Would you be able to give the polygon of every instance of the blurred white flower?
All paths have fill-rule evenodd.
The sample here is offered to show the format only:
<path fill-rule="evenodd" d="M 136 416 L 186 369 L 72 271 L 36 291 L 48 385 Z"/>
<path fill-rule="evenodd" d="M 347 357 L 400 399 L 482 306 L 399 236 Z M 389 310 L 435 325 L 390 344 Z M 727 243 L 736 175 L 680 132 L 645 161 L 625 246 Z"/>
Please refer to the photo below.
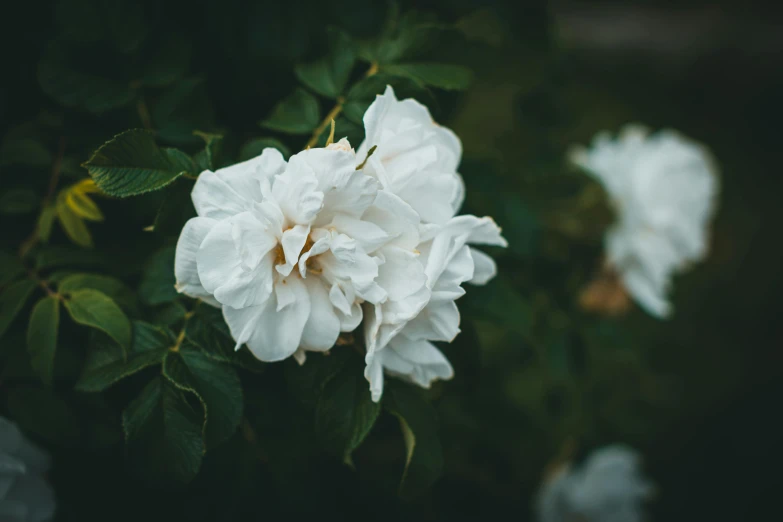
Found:
<path fill-rule="evenodd" d="M 368 254 L 391 239 L 382 229 L 361 217 L 376 198 L 378 188 L 375 179 L 356 170 L 356 157 L 346 140 L 327 148 L 309 149 L 291 157 L 287 163 L 276 149 L 265 149 L 259 157 L 215 172 L 205 171 L 199 176 L 191 195 L 199 217 L 190 220 L 183 229 L 176 249 L 175 270 L 178 291 L 220 307 L 238 347 L 245 343 L 256 357 L 264 361 L 278 361 L 293 355 L 298 349 L 324 351 L 334 345 L 341 331 L 353 331 L 362 319 L 361 302 L 379 303 L 386 299 L 386 293 L 375 281 L 378 274 L 378 261 Z"/>
<path fill-rule="evenodd" d="M 452 131 L 436 124 L 425 106 L 412 99 L 397 101 L 392 87 L 387 86 L 385 93 L 377 97 L 363 117 L 366 137 L 357 152 L 358 159 L 364 161 L 371 147 L 377 147 L 365 164 L 364 172 L 378 179 L 382 188 L 398 196 L 412 207 L 419 215 L 423 223 L 444 223 L 457 213 L 464 197 L 464 185 L 461 177 L 456 171 L 461 157 L 461 143 Z"/>
<path fill-rule="evenodd" d="M 642 475 L 640 457 L 634 450 L 621 445 L 611 445 L 593 452 L 581 466 L 574 468 L 569 464 L 565 464 L 546 480 L 538 494 L 537 503 L 538 522 L 640 522 L 644 520 L 644 502 L 650 499 L 654 492 L 654 486 Z"/>
<path fill-rule="evenodd" d="M 496 266 L 491 257 L 467 245 L 472 244 L 507 246 L 496 224 L 488 217 L 480 218 L 468 215 L 455 217 L 464 197 L 464 184 L 456 170 L 461 158 L 461 143 L 453 132 L 434 123 L 426 107 L 411 99 L 397 101 L 391 86 L 375 100 L 364 116 L 366 140 L 359 148 L 358 159 L 364 161 L 372 146 L 377 148 L 367 160 L 363 171 L 378 179 L 382 187 L 372 211 L 377 224 L 396 239 L 377 251 L 380 259 L 378 283 L 389 294 L 386 301 L 365 305 L 366 377 L 369 381 L 373 401 L 379 401 L 382 394 L 385 373 L 400 377 L 423 387 L 429 387 L 434 379 L 449 379 L 454 375 L 451 365 L 431 341 L 452 341 L 459 332 L 460 315 L 455 300 L 465 293 L 461 286 L 464 281 L 483 285 L 496 274 Z"/>
<path fill-rule="evenodd" d="M 23 436 L 17 425 L 0 416 L 0 519 L 4 522 L 40 522 L 52 519 L 55 509 L 55 500 L 54 493 L 44 477 L 49 468 L 49 456 Z"/>
<path fill-rule="evenodd" d="M 638 126 L 626 126 L 615 140 L 606 133 L 598 134 L 590 148 L 578 147 L 571 151 L 570 160 L 594 176 L 605 188 L 619 219 L 609 230 L 605 239 L 607 268 L 617 273 L 624 287 L 645 310 L 656 317 L 665 317 L 671 313 L 668 292 L 673 274 L 680 272 L 690 264 L 704 258 L 708 249 L 708 228 L 716 206 L 718 183 L 716 168 L 708 151 L 702 146 L 672 131 L 663 131 L 650 135 L 646 129 Z"/>

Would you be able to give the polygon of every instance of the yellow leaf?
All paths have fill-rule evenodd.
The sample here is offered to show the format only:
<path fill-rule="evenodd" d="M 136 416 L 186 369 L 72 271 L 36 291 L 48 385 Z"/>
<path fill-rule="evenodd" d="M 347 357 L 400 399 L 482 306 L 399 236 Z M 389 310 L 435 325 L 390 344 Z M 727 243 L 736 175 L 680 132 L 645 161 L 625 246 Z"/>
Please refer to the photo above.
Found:
<path fill-rule="evenodd" d="M 72 186 L 71 189 L 78 192 L 87 194 L 88 193 L 95 193 L 100 194 L 102 193 L 92 178 L 86 178 Z"/>
<path fill-rule="evenodd" d="M 77 191 L 75 186 L 66 190 L 66 203 L 71 210 L 80 217 L 93 221 L 103 221 L 104 217 L 98 206 L 84 193 Z"/>
<path fill-rule="evenodd" d="M 93 247 L 92 237 L 82 217 L 75 213 L 67 203 L 67 190 L 59 192 L 57 199 L 56 208 L 58 217 L 63 229 L 68 237 L 75 243 L 81 246 L 88 247 Z"/>

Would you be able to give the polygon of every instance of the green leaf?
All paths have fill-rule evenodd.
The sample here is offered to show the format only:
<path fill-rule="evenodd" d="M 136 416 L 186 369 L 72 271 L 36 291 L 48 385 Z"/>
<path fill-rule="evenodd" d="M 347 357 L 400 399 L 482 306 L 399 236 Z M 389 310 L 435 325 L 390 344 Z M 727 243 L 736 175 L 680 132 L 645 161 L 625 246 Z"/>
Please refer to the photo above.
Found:
<path fill-rule="evenodd" d="M 368 385 L 363 373 L 363 360 L 353 357 L 335 374 L 326 382 L 316 404 L 315 417 L 315 426 L 316 432 L 324 446 L 332 452 L 343 458 L 350 455 L 362 442 L 369 433 L 375 422 L 380 411 L 380 404 L 372 401 Z"/>
<path fill-rule="evenodd" d="M 147 323 L 136 321 L 133 325 L 133 343 L 131 349 L 127 354 L 127 360 L 123 350 L 112 342 L 103 343 L 90 352 L 85 368 L 76 385 L 76 389 L 86 392 L 100 392 L 110 387 L 120 380 L 136 373 L 150 366 L 161 364 L 172 343 L 171 339 L 164 330 Z"/>
<path fill-rule="evenodd" d="M 175 252 L 175 246 L 162 248 L 153 254 L 146 265 L 139 290 L 139 297 L 145 304 L 153 306 L 170 302 L 175 300 L 179 295 L 175 288 L 174 264 Z"/>
<path fill-rule="evenodd" d="M 297 88 L 291 95 L 277 104 L 268 118 L 260 122 L 261 127 L 289 134 L 306 134 L 312 132 L 318 125 L 320 121 L 320 109 L 317 99 L 312 95 L 303 89 Z"/>
<path fill-rule="evenodd" d="M 131 324 L 125 314 L 113 300 L 99 291 L 92 289 L 83 289 L 75 291 L 66 297 L 64 304 L 72 319 L 77 323 L 99 329 L 116 341 L 127 351 L 131 343 Z"/>
<path fill-rule="evenodd" d="M 164 189 L 164 194 L 154 222 L 152 226 L 152 230 L 164 236 L 171 236 L 178 237 L 187 221 L 191 218 L 196 216 L 196 212 L 192 201 L 191 195 L 194 184 L 192 180 L 184 178 L 180 178 Z"/>
<path fill-rule="evenodd" d="M 472 72 L 465 67 L 457 65 L 430 63 L 411 63 L 409 64 L 401 64 L 387 65 L 383 66 L 381 70 L 387 74 L 409 78 L 421 86 L 431 86 L 448 90 L 462 90 L 467 89 L 472 79 Z"/>
<path fill-rule="evenodd" d="M 263 373 L 265 365 L 254 357 L 246 347 L 242 347 L 238 351 L 234 349 L 236 344 L 231 336 L 220 309 L 203 304 L 196 307 L 194 316 L 185 324 L 185 336 L 187 340 L 202 351 L 205 356 L 220 362 L 226 362 L 231 364 L 256 373 Z"/>
<path fill-rule="evenodd" d="M 42 242 L 46 243 L 49 239 L 54 221 L 57 216 L 57 207 L 54 205 L 48 205 L 42 209 L 37 222 L 37 226 L 38 234 Z"/>
<path fill-rule="evenodd" d="M 4 166 L 13 164 L 37 167 L 48 167 L 52 162 L 51 154 L 47 148 L 37 140 L 30 138 L 5 139 L 0 147 L 0 166 Z"/>
<path fill-rule="evenodd" d="M 412 9 L 399 17 L 399 8 L 396 3 L 392 2 L 385 26 L 378 37 L 372 41 L 363 43 L 359 48 L 359 52 L 362 58 L 370 62 L 385 64 L 399 61 L 400 59 L 420 53 L 427 49 L 429 43 L 437 40 L 434 36 L 437 31 L 444 29 L 432 16 Z"/>
<path fill-rule="evenodd" d="M 336 98 L 342 93 L 348 81 L 356 59 L 352 43 L 346 35 L 338 30 L 329 30 L 330 51 L 327 56 L 315 62 L 295 66 L 295 73 L 299 80 L 315 92 L 325 97 Z"/>
<path fill-rule="evenodd" d="M 26 189 L 13 189 L 4 193 L 0 198 L 0 213 L 7 214 L 25 214 L 34 211 L 39 205 L 38 197 L 32 190 Z"/>
<path fill-rule="evenodd" d="M 443 459 L 441 443 L 437 431 L 436 412 L 421 391 L 410 385 L 394 379 L 387 379 L 385 386 L 383 404 L 385 408 L 399 419 L 406 449 L 406 461 L 399 492 L 405 498 L 412 498 L 431 486 L 441 475 L 443 467 Z"/>
<path fill-rule="evenodd" d="M 113 300 L 126 311 L 135 311 L 136 307 L 136 300 L 132 291 L 121 281 L 115 278 L 109 276 L 97 274 L 78 273 L 68 275 L 61 280 L 58 287 L 58 291 L 62 294 L 72 293 L 78 290 L 85 289 L 94 289 L 104 294 Z M 48 280 L 52 282 L 52 276 Z"/>
<path fill-rule="evenodd" d="M 174 385 L 183 390 L 194 393 L 199 399 L 204 410 L 204 437 L 208 448 L 215 447 L 231 436 L 239 426 L 243 411 L 243 396 L 239 379 L 234 369 L 226 363 L 222 363 L 208 357 L 198 350 L 184 345 L 176 352 L 169 352 L 164 360 L 163 373 Z"/>
<path fill-rule="evenodd" d="M 56 205 L 56 213 L 62 227 L 69 239 L 78 245 L 84 247 L 93 247 L 92 237 L 83 218 L 73 211 L 66 201 L 66 191 L 61 191 L 58 195 Z"/>
<path fill-rule="evenodd" d="M 118 135 L 100 147 L 84 165 L 100 189 L 107 194 L 119 197 L 126 197 L 161 189 L 183 174 L 196 175 L 197 167 L 186 154 L 176 149 L 158 148 L 150 131 L 132 129 Z"/>
<path fill-rule="evenodd" d="M 214 170 L 218 168 L 218 158 L 222 147 L 223 135 L 206 133 L 194 130 L 193 134 L 202 138 L 205 142 L 205 148 L 194 156 L 195 162 L 201 171 L 208 170 Z"/>
<path fill-rule="evenodd" d="M 246 161 L 260 156 L 265 148 L 274 148 L 281 152 L 286 159 L 290 156 L 290 150 L 282 143 L 278 140 L 273 138 L 254 138 L 245 143 L 240 150 L 239 155 L 239 161 Z"/>
<path fill-rule="evenodd" d="M 13 280 L 17 276 L 24 273 L 24 267 L 18 257 L 8 253 L 0 251 L 0 287 Z"/>
<path fill-rule="evenodd" d="M 16 316 L 23 307 L 36 286 L 34 281 L 28 279 L 24 279 L 11 284 L 0 292 L 0 339 L 4 334 Z"/>
<path fill-rule="evenodd" d="M 151 116 L 157 130 L 157 134 L 160 139 L 177 144 L 188 145 L 194 145 L 200 143 L 202 139 L 193 132 L 200 129 L 212 129 L 214 125 L 214 112 L 202 78 L 183 78 L 170 85 L 155 102 L 152 107 Z"/>
<path fill-rule="evenodd" d="M 127 461 L 138 473 L 163 485 L 173 482 L 186 483 L 192 480 L 198 473 L 205 450 L 201 432 L 202 426 L 200 416 L 189 404 L 181 391 L 161 377 L 157 377 L 144 388 L 139 396 L 133 400 L 123 412 L 123 425 L 127 446 Z"/>
<path fill-rule="evenodd" d="M 32 366 L 45 385 L 51 385 L 54 371 L 54 365 L 56 350 L 59 321 L 59 299 L 53 295 L 40 299 L 33 309 L 27 331 L 27 344 Z"/>

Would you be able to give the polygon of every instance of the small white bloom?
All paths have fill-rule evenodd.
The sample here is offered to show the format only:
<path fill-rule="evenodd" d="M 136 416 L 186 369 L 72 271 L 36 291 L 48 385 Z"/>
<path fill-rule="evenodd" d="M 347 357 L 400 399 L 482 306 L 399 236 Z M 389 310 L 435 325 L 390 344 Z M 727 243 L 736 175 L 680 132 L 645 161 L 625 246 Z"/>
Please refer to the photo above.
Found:
<path fill-rule="evenodd" d="M 282 360 L 301 350 L 325 351 L 333 346 L 341 331 L 353 331 L 362 320 L 361 302 L 379 303 L 386 299 L 386 292 L 374 281 L 378 275 L 378 260 L 368 254 L 391 239 L 382 229 L 362 217 L 376 198 L 378 187 L 374 179 L 356 170 L 356 156 L 345 139 L 330 148 L 309 149 L 291 157 L 287 163 L 276 149 L 265 149 L 259 157 L 215 172 L 205 171 L 199 176 L 191 195 L 198 215 L 185 225 L 177 245 L 175 271 L 178 291 L 220 307 L 238 347 L 245 343 L 257 358 L 264 361 Z M 296 359 L 303 360 L 301 351 Z"/>
<path fill-rule="evenodd" d="M 671 131 L 662 131 L 651 135 L 642 127 L 626 126 L 616 140 L 605 134 L 598 135 L 589 149 L 580 147 L 571 152 L 571 160 L 594 176 L 605 188 L 618 215 L 618 221 L 609 230 L 605 240 L 608 267 L 618 273 L 626 289 L 645 310 L 658 317 L 666 317 L 672 310 L 667 297 L 672 275 L 685 269 L 689 264 L 703 259 L 707 252 L 709 223 L 714 213 L 718 184 L 716 169 L 709 153 L 704 147 Z"/>
<path fill-rule="evenodd" d="M 570 463 L 563 466 L 543 484 L 537 499 L 538 522 L 568 522 L 574 520 L 589 522 L 641 522 L 644 518 L 644 501 L 648 500 L 654 492 L 652 484 L 642 475 L 640 459 L 637 453 L 631 449 L 620 445 L 613 445 L 594 451 L 580 467 L 573 469 Z"/>
<path fill-rule="evenodd" d="M 55 509 L 55 499 L 53 491 L 44 477 L 49 468 L 49 457 L 42 450 L 26 439 L 17 425 L 0 416 L 0 521 L 41 522 L 52 519 Z"/>
<path fill-rule="evenodd" d="M 357 151 L 357 157 L 362 163 L 373 146 L 377 147 L 365 164 L 364 172 L 378 179 L 382 188 L 398 196 L 412 207 L 419 215 L 422 222 L 443 224 L 457 213 L 464 197 L 464 184 L 457 170 L 461 155 L 461 143 L 452 131 L 436 124 L 425 106 L 412 99 L 398 101 L 391 86 L 387 86 L 385 93 L 378 96 L 363 117 L 366 138 Z"/>

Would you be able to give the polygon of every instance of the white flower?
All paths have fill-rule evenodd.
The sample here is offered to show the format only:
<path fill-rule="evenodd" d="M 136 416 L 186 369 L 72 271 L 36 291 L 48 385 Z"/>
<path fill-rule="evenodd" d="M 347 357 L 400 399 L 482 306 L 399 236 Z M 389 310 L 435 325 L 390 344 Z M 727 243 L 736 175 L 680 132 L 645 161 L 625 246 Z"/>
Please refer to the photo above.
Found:
<path fill-rule="evenodd" d="M 464 184 L 457 170 L 461 155 L 461 143 L 453 132 L 436 124 L 425 106 L 412 99 L 398 101 L 391 86 L 387 86 L 385 93 L 377 97 L 363 117 L 366 138 L 356 153 L 363 162 L 373 146 L 377 147 L 363 169 L 365 173 L 377 178 L 384 189 L 400 197 L 418 213 L 422 222 L 443 224 L 457 213 L 464 197 Z"/>
<path fill-rule="evenodd" d="M 49 468 L 49 457 L 42 450 L 26 439 L 17 425 L 0 416 L 0 521 L 41 522 L 51 519 L 54 515 L 55 505 L 54 493 L 44 477 Z"/>
<path fill-rule="evenodd" d="M 644 518 L 643 502 L 651 497 L 655 489 L 642 474 L 639 455 L 631 449 L 620 445 L 613 445 L 594 451 L 580 467 L 574 469 L 567 463 L 545 482 L 538 495 L 537 504 L 538 518 L 539 522 L 568 522 L 574 520 L 589 522 L 641 522 Z"/>
<path fill-rule="evenodd" d="M 705 257 L 708 249 L 708 226 L 714 212 L 718 183 L 716 170 L 709 153 L 705 148 L 671 131 L 662 131 L 649 136 L 646 129 L 636 126 L 626 126 L 616 140 L 605 134 L 598 135 L 589 149 L 577 148 L 571 154 L 572 161 L 589 172 L 603 184 L 618 215 L 618 220 L 606 234 L 607 266 L 618 273 L 626 289 L 642 307 L 655 316 L 666 317 L 672 310 L 667 297 L 672 275 Z"/>
<path fill-rule="evenodd" d="M 378 97 L 364 116 L 366 140 L 359 148 L 356 159 L 364 161 L 372 147 L 377 147 L 365 164 L 364 171 L 378 179 L 382 187 L 374 204 L 365 216 L 395 238 L 375 252 L 380 259 L 378 283 L 388 294 L 386 301 L 365 305 L 366 377 L 369 381 L 373 401 L 381 400 L 385 372 L 405 379 L 423 387 L 429 387 L 434 379 L 450 379 L 453 374 L 452 366 L 431 341 L 452 341 L 459 332 L 460 317 L 455 300 L 465 293 L 461 286 L 464 281 L 483 285 L 496 274 L 495 263 L 488 255 L 467 246 L 473 244 L 507 245 L 491 217 L 455 216 L 461 204 L 464 192 L 463 182 L 456 170 L 461 157 L 461 144 L 453 132 L 434 123 L 427 109 L 414 100 L 397 101 L 390 86 L 384 94 Z"/>
<path fill-rule="evenodd" d="M 369 380 L 373 401 L 381 400 L 384 381 L 383 372 L 403 378 L 427 389 L 435 379 L 450 379 L 454 375 L 450 363 L 431 341 L 452 342 L 459 332 L 460 315 L 455 300 L 465 294 L 461 283 L 486 284 L 497 272 L 493 258 L 467 245 L 474 244 L 506 246 L 506 242 L 500 234 L 500 230 L 491 218 L 463 215 L 451 219 L 444 225 L 423 226 L 416 263 L 407 269 L 413 273 L 416 265 L 421 266 L 426 283 L 423 289 L 402 299 L 395 299 L 391 290 L 387 301 L 372 306 L 366 305 L 365 341 L 367 348 L 365 377 Z M 391 288 L 395 284 L 396 277 L 385 277 L 386 264 L 379 266 L 379 281 L 383 285 L 387 280 Z"/>
<path fill-rule="evenodd" d="M 291 157 L 287 164 L 278 150 L 265 149 L 259 157 L 215 172 L 205 171 L 199 176 L 191 195 L 198 215 L 185 225 L 177 245 L 175 271 L 178 291 L 220 307 L 238 347 L 245 343 L 258 359 L 265 361 L 281 361 L 297 352 L 300 360 L 304 350 L 325 351 L 334 345 L 341 331 L 353 331 L 362 319 L 361 302 L 379 303 L 386 299 L 386 293 L 375 281 L 378 274 L 378 260 L 368 254 L 391 239 L 382 229 L 362 217 L 376 198 L 378 186 L 374 179 L 356 170 L 356 157 L 346 139 L 327 148 L 309 149 Z"/>

